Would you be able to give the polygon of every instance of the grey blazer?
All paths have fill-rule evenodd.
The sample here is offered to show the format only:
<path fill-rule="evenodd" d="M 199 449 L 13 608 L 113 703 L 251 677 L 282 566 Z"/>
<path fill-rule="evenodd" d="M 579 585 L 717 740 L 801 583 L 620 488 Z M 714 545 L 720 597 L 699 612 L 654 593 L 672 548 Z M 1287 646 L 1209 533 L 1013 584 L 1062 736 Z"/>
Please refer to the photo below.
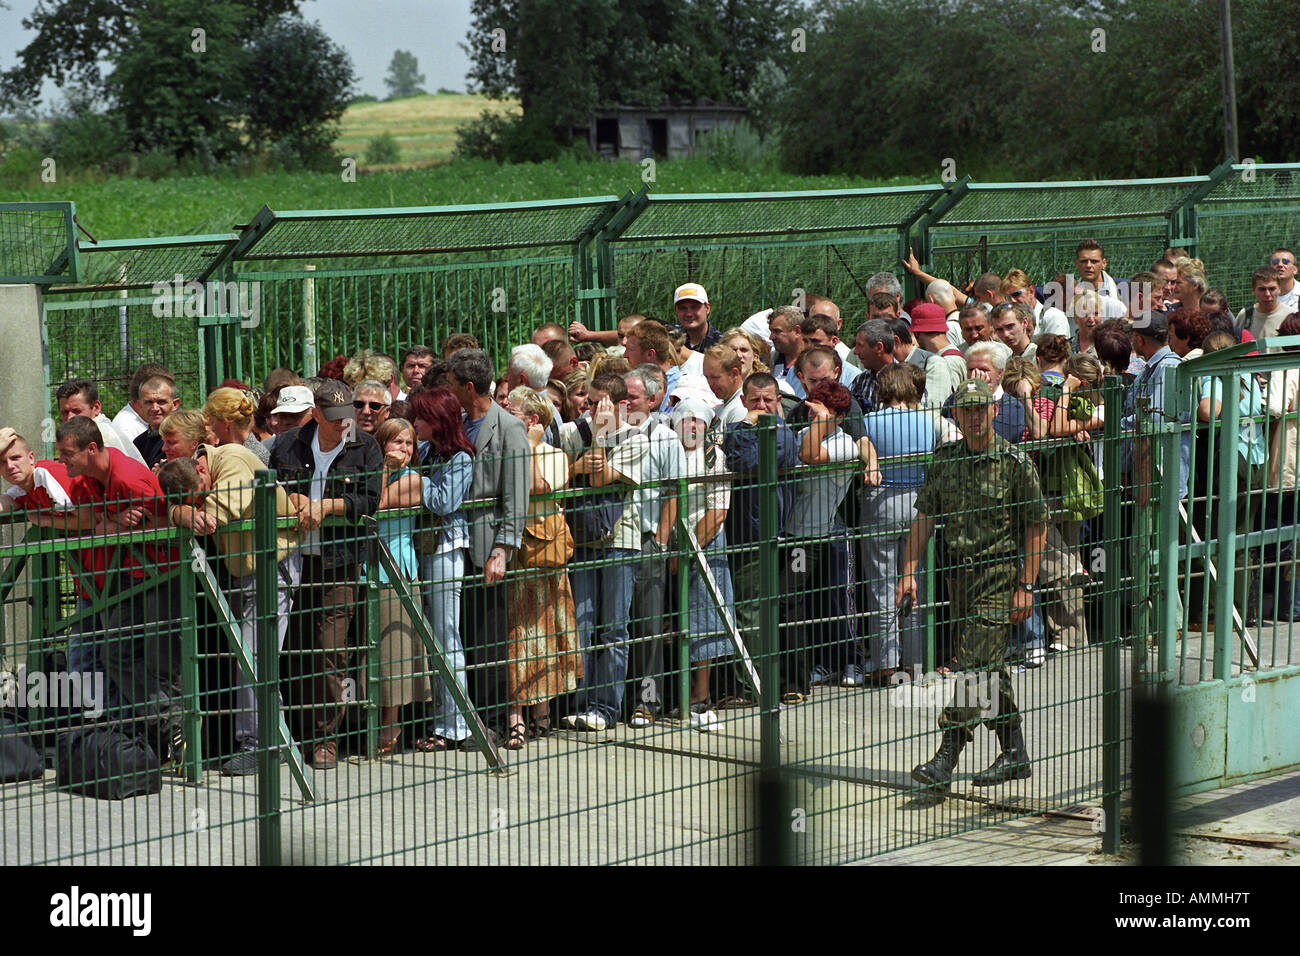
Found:
<path fill-rule="evenodd" d="M 519 546 L 528 511 L 532 452 L 523 423 L 493 403 L 488 409 L 477 436 L 473 475 L 468 500 L 496 499 L 496 506 L 467 509 L 470 531 L 470 555 L 472 563 L 481 570 L 495 546 L 502 545 L 512 550 Z"/>

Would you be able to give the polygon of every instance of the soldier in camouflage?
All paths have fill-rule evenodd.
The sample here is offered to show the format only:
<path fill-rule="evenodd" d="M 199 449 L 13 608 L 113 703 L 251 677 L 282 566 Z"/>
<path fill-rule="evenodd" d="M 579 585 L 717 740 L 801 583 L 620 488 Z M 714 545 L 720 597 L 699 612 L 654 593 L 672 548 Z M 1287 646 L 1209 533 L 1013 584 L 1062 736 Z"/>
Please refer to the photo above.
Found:
<path fill-rule="evenodd" d="M 997 708 L 991 717 L 982 718 L 980 706 L 971 706 L 973 695 L 961 693 L 939 716 L 942 744 L 932 760 L 913 769 L 912 775 L 918 782 L 946 789 L 960 753 L 981 720 L 995 732 L 1001 748 L 999 756 L 986 771 L 973 777 L 974 786 L 988 786 L 1031 776 L 1030 760 L 1004 657 L 1013 624 L 1025 621 L 1032 609 L 1034 584 L 1047 531 L 1046 512 L 1037 471 L 1027 455 L 998 436 L 991 425 L 999 407 L 987 382 L 968 379 L 956 389 L 952 406 L 964 439 L 938 447 L 919 495 L 896 597 L 900 606 L 917 600 L 916 568 L 937 519 L 942 518 L 952 565 L 948 570 L 953 620 L 957 629 L 957 665 L 967 681 L 984 672 L 996 681 Z"/>

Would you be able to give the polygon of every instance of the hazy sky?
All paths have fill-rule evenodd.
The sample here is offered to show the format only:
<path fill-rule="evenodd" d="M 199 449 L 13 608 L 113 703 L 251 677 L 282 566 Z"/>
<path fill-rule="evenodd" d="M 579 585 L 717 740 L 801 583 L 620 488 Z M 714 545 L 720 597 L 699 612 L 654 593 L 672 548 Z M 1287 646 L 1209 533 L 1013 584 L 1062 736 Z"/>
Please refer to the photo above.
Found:
<path fill-rule="evenodd" d="M 300 7 L 305 20 L 319 22 L 332 39 L 350 53 L 358 78 L 358 91 L 382 97 L 388 93 L 383 81 L 394 50 L 403 49 L 415 54 L 430 93 L 441 87 L 463 92 L 470 61 L 457 44 L 463 42 L 470 24 L 470 0 L 308 0 Z M 10 9 L 0 8 L 0 70 L 16 66 L 18 52 L 27 45 L 35 34 L 22 28 L 21 22 L 36 6 L 35 0 L 4 0 Z M 62 99 L 58 89 L 47 82 L 44 98 L 45 107 Z"/>

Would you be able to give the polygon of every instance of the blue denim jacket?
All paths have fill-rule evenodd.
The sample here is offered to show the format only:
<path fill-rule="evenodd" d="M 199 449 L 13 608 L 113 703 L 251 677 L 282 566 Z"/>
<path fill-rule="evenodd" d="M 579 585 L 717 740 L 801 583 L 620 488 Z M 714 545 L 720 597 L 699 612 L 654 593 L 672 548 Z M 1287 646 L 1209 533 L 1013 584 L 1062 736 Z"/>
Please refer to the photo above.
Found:
<path fill-rule="evenodd" d="M 448 459 L 442 459 L 425 450 L 422 462 L 423 503 L 431 513 L 442 518 L 441 531 L 438 552 L 469 546 L 468 524 L 461 507 L 473 478 L 473 460 L 466 452 L 458 451 Z"/>

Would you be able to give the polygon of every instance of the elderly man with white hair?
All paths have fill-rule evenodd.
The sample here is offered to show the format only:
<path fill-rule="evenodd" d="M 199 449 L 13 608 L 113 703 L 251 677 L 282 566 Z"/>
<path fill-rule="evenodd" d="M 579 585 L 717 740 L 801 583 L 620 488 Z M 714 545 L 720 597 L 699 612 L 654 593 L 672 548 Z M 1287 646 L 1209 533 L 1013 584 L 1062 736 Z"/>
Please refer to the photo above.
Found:
<path fill-rule="evenodd" d="M 1024 404 L 1016 397 L 1005 393 L 1000 384 L 1006 365 L 1012 354 L 1010 349 L 1001 341 L 986 341 L 973 343 L 966 354 L 967 378 L 985 381 L 993 390 L 994 400 L 999 406 L 993 425 L 998 435 L 1008 442 L 1014 444 L 1019 443 L 1026 434 L 1026 414 Z M 952 396 L 944 403 L 944 417 L 952 418 Z"/>
<path fill-rule="evenodd" d="M 512 348 L 506 376 L 508 390 L 513 390 L 522 385 L 531 388 L 549 402 L 547 386 L 554 363 L 539 344 L 528 343 Z M 559 410 L 551 403 L 553 415 L 551 424 L 545 429 L 544 442 L 553 447 L 560 447 L 559 423 L 563 420 Z"/>

